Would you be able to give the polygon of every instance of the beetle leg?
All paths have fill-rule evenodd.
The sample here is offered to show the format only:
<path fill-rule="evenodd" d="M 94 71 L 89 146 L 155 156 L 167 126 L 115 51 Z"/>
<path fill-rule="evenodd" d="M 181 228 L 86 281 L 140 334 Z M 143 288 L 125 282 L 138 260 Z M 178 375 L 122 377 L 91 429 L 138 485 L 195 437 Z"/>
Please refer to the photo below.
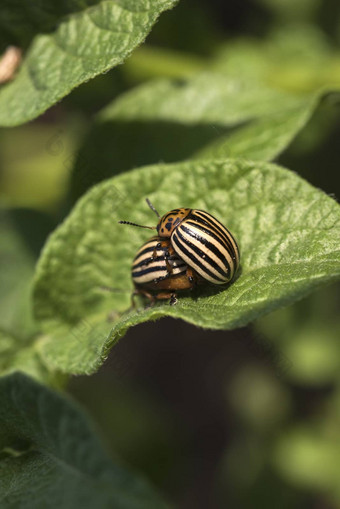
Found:
<path fill-rule="evenodd" d="M 158 300 L 164 300 L 169 299 L 169 304 L 171 305 L 175 305 L 177 302 L 178 301 L 176 293 L 164 291 L 165 292 L 160 292 L 154 297 Z"/>
<path fill-rule="evenodd" d="M 176 254 L 173 248 L 169 242 L 168 240 L 164 240 L 160 242 L 157 247 L 161 247 L 165 249 L 165 252 L 164 257 L 167 259 Z"/>
<path fill-rule="evenodd" d="M 149 304 L 145 307 L 150 307 L 154 304 L 155 300 L 155 297 L 149 292 L 143 289 L 135 289 L 132 293 L 131 297 L 132 309 L 136 309 L 135 296 L 138 295 L 142 295 L 148 299 L 149 300 Z"/>
<path fill-rule="evenodd" d="M 171 244 L 169 245 L 168 243 L 167 246 L 166 245 L 168 254 L 167 257 L 169 257 L 175 255 L 176 255 L 176 253 L 174 249 Z"/>
<path fill-rule="evenodd" d="M 175 293 L 173 293 L 170 298 L 169 304 L 172 306 L 176 304 L 178 301 L 177 297 Z"/>

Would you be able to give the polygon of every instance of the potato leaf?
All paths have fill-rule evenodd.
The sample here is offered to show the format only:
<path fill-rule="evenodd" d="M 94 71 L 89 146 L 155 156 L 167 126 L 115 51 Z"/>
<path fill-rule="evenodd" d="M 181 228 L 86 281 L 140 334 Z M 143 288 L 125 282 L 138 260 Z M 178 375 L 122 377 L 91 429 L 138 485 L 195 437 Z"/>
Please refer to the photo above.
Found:
<path fill-rule="evenodd" d="M 222 159 L 233 157 L 242 157 L 254 160 L 272 160 L 285 150 L 307 123 L 316 110 L 323 95 L 319 93 L 296 95 L 274 89 L 250 79 L 231 78 L 222 73 L 206 72 L 181 81 L 163 79 L 147 83 L 123 94 L 100 112 L 95 123 L 85 138 L 75 163 L 71 191 L 72 198 L 78 197 L 93 183 L 115 175 L 121 171 L 143 165 L 164 162 L 175 162 L 191 159 Z M 91 171 L 91 165 L 96 165 L 96 172 Z"/>
<path fill-rule="evenodd" d="M 161 13 L 175 4 L 175 0 L 98 0 L 94 2 L 74 2 L 68 5 L 64 2 L 57 8 L 53 6 L 48 8 L 21 1 L 11 2 L 6 1 L 0 9 L 0 18 L 6 19 L 6 34 L 8 31 L 8 44 L 18 39 L 20 44 L 20 33 L 35 34 L 24 56 L 23 62 L 14 80 L 0 87 L 0 125 L 5 126 L 17 125 L 35 118 L 70 92 L 73 88 L 121 63 L 145 38 Z M 46 29 L 52 30 L 45 34 Z"/>
<path fill-rule="evenodd" d="M 109 348 L 133 325 L 167 315 L 182 319 L 202 327 L 221 329 L 229 329 L 245 325 L 262 314 L 300 298 L 316 287 L 340 277 L 340 254 L 338 241 L 340 225 L 340 207 L 334 200 L 293 173 L 273 164 L 231 160 L 198 161 L 169 165 L 161 164 L 134 170 L 106 181 L 92 188 L 77 204 L 67 219 L 51 236 L 44 249 L 36 270 L 34 297 L 35 314 L 47 335 L 40 345 L 40 351 L 46 363 L 54 368 L 73 373 L 89 373 L 95 371 L 107 356 Z M 238 240 L 241 251 L 241 267 L 235 281 L 227 287 L 208 286 L 199 288 L 189 295 L 180 297 L 177 305 L 170 307 L 166 301 L 146 310 L 141 302 L 140 309 L 126 313 L 129 307 L 132 288 L 130 266 L 137 249 L 151 235 L 145 230 L 118 224 L 118 220 L 125 219 L 144 224 L 156 224 L 156 218 L 144 203 L 147 196 L 162 213 L 180 206 L 204 209 L 216 216 L 232 231 Z M 114 292 L 103 291 L 103 286 L 114 287 Z"/>
<path fill-rule="evenodd" d="M 147 483 L 112 461 L 105 453 L 86 418 L 79 409 L 60 395 L 38 384 L 24 375 L 16 374 L 0 379 L 0 504 L 3 509 L 18 507 L 42 507 L 72 509 L 76 507 L 92 508 L 97 507 L 114 507 L 124 509 L 160 508 L 167 507 Z"/>

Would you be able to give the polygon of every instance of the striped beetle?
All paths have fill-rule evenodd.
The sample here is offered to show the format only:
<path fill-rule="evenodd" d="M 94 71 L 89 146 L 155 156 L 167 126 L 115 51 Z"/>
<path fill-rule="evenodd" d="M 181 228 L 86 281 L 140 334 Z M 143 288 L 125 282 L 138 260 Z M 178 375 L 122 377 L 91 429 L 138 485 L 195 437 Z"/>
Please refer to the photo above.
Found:
<path fill-rule="evenodd" d="M 213 284 L 224 284 L 231 281 L 238 268 L 240 259 L 239 249 L 236 240 L 227 228 L 209 213 L 199 210 L 187 208 L 180 208 L 172 210 L 161 217 L 149 200 L 147 199 L 148 206 L 155 212 L 159 219 L 156 227 L 144 226 L 126 221 L 119 221 L 119 223 L 142 227 L 157 230 L 159 237 L 166 239 L 170 239 L 171 245 L 177 255 L 204 280 Z"/>
<path fill-rule="evenodd" d="M 193 270 L 188 267 L 185 262 L 178 257 L 172 247 L 170 240 L 154 236 L 141 246 L 136 255 L 133 261 L 132 268 L 132 277 L 135 287 L 134 295 L 141 294 L 148 298 L 151 304 L 156 300 L 169 299 L 171 306 L 177 302 L 176 292 L 191 289 L 198 283 L 200 279 Z"/>

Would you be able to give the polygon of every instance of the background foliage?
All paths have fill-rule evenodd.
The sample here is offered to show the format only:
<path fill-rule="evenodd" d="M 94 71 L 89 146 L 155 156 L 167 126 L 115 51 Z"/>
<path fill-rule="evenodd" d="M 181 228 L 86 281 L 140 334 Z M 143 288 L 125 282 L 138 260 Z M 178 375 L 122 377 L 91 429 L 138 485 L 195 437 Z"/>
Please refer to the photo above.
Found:
<path fill-rule="evenodd" d="M 246 0 L 234 5 L 203 1 L 142 0 L 25 3 L 4 1 L 0 8 L 0 53 L 10 44 L 21 47 L 24 57 L 12 81 L 0 85 L 0 473 L 0 507 L 28 504 L 32 507 L 108 507 L 166 507 L 168 502 L 180 508 L 259 507 L 338 507 L 340 503 L 340 401 L 339 246 L 339 172 L 340 8 L 336 1 Z M 182 297 L 174 308 L 162 303 L 153 308 L 127 312 L 131 292 L 130 263 L 137 248 L 147 237 L 147 232 L 117 225 L 119 218 L 148 224 L 154 219 L 143 200 L 148 196 L 162 212 L 181 205 L 207 209 L 230 227 L 241 244 L 242 264 L 236 282 L 221 290 L 208 287 Z M 117 292 L 103 292 L 103 285 L 115 287 Z M 81 403 L 89 417 L 77 405 Z"/>

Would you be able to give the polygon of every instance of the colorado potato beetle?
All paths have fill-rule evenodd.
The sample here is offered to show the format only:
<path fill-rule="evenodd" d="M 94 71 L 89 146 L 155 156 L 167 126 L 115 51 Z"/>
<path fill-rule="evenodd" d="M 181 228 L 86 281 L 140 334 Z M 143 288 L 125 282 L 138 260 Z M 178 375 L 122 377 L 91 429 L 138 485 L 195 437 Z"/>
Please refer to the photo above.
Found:
<path fill-rule="evenodd" d="M 155 300 L 170 299 L 171 306 L 177 302 L 177 292 L 191 289 L 198 283 L 200 278 L 196 275 L 194 271 L 187 266 L 185 262 L 178 257 L 172 247 L 169 239 L 163 239 L 155 235 L 140 247 L 134 259 L 132 265 L 132 277 L 135 288 L 134 295 L 141 294 L 148 298 L 152 304 Z"/>
<path fill-rule="evenodd" d="M 197 273 L 202 279 L 213 284 L 224 284 L 231 281 L 238 268 L 240 260 L 239 248 L 235 239 L 229 230 L 213 216 L 205 211 L 188 208 L 180 208 L 172 210 L 161 217 L 147 198 L 148 206 L 155 212 L 159 219 L 156 227 L 144 226 L 126 221 L 118 221 L 122 224 L 127 224 L 156 230 L 160 238 L 169 239 L 172 247 L 179 258 Z"/>

